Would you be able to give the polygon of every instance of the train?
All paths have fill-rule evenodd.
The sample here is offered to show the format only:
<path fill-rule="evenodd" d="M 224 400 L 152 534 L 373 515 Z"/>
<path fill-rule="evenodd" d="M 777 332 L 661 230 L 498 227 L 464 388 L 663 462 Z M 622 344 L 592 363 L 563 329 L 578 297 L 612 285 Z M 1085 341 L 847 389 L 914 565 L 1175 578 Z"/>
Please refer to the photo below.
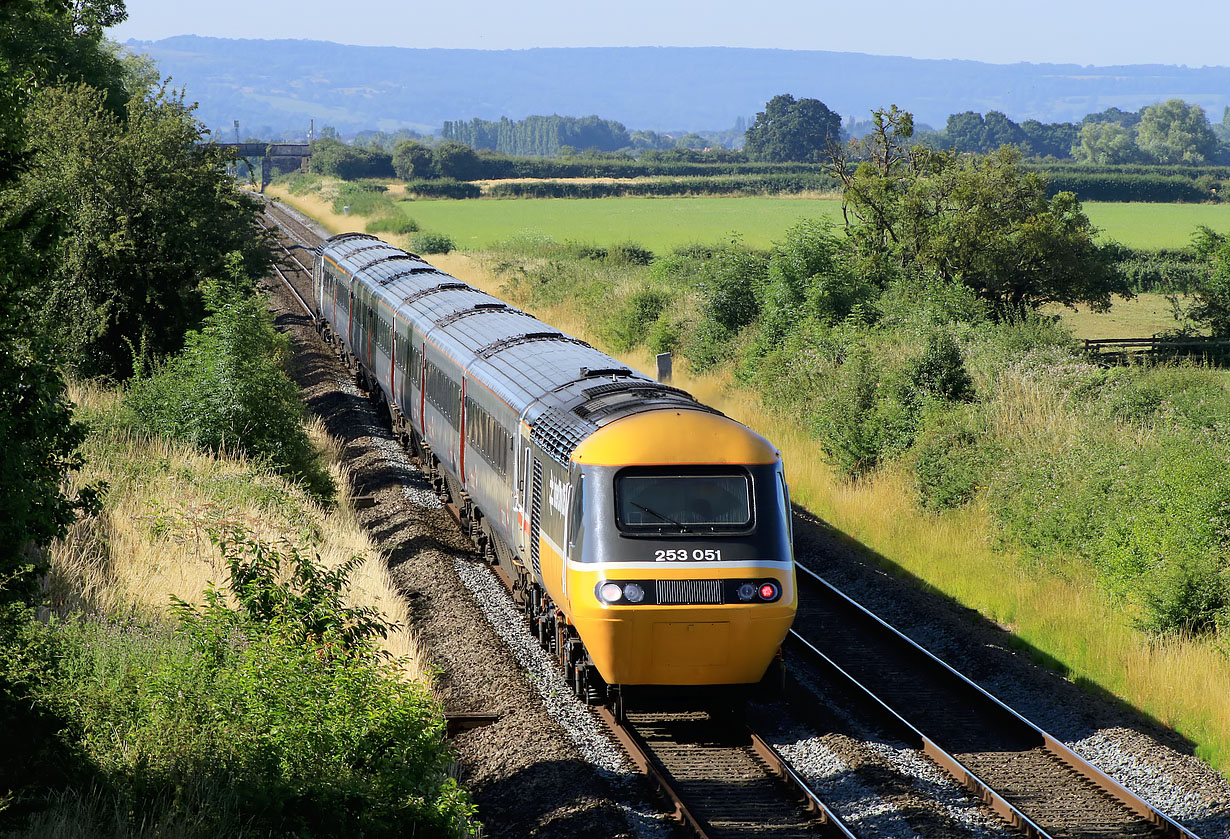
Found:
<path fill-rule="evenodd" d="M 558 657 L 575 693 L 591 704 L 606 704 L 633 689 L 707 689 L 756 685 L 780 666 L 780 648 L 798 608 L 789 495 L 779 451 L 763 437 L 679 389 L 645 376 L 580 340 L 437 269 L 421 258 L 367 234 L 345 233 L 324 240 L 312 265 L 318 327 L 388 416 L 395 435 L 420 462 L 485 557 L 502 573 L 543 646 Z"/>

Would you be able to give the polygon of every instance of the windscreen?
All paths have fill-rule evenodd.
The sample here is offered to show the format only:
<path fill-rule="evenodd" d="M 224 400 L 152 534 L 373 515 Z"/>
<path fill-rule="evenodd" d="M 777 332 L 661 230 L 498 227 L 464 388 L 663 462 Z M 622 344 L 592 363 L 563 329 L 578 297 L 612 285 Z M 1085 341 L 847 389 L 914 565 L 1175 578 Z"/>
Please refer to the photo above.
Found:
<path fill-rule="evenodd" d="M 666 532 L 746 531 L 752 525 L 752 509 L 750 479 L 746 473 L 730 472 L 707 474 L 649 473 L 639 472 L 622 473 L 616 477 L 616 501 L 619 525 L 625 531 Z"/>

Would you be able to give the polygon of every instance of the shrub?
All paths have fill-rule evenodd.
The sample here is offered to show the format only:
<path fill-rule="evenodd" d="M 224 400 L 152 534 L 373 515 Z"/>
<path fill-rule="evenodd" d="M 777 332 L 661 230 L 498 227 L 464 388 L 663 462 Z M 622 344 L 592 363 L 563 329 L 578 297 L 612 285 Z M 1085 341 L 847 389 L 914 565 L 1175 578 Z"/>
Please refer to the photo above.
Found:
<path fill-rule="evenodd" d="M 233 279 L 230 286 L 216 284 L 206 290 L 210 313 L 199 332 L 188 333 L 184 349 L 149 377 L 134 379 L 125 400 L 134 424 L 145 431 L 187 441 L 210 450 L 239 450 L 251 457 L 266 459 L 281 471 L 304 482 L 320 498 L 330 497 L 334 490 L 332 480 L 303 428 L 305 411 L 297 386 L 282 369 L 288 350 L 288 339 L 274 328 L 273 319 L 264 302 Z"/>
<path fill-rule="evenodd" d="M 360 637 L 352 648 L 337 643 L 355 612 L 340 605 L 351 567 L 329 571 L 300 556 L 280 555 L 267 545 L 262 559 L 248 555 L 251 542 L 230 557 L 242 570 L 229 587 L 242 606 L 231 610 L 216 591 L 202 608 L 182 606 L 180 627 L 87 621 L 55 624 L 41 632 L 47 665 L 31 688 L 32 701 L 66 721 L 58 736 L 100 775 L 93 808 L 86 800 L 76 835 L 111 835 L 130 825 L 174 824 L 175 835 L 204 837 L 241 834 L 315 836 L 358 835 L 389 838 L 407 833 L 455 837 L 471 826 L 473 807 L 448 774 L 450 756 L 443 739 L 444 717 L 424 687 L 407 682 Z M 293 566 L 295 582 L 282 582 L 275 571 Z M 330 627 L 319 634 L 311 628 L 324 618 Z"/>
<path fill-rule="evenodd" d="M 366 224 L 365 229 L 367 233 L 390 233 L 400 235 L 405 235 L 419 231 L 419 225 L 413 218 L 397 215 L 399 216 L 387 216 L 375 219 Z"/>
<path fill-rule="evenodd" d="M 611 263 L 619 265 L 649 265 L 654 257 L 653 252 L 633 241 L 625 241 L 612 246 L 607 253 L 607 258 Z"/>
<path fill-rule="evenodd" d="M 979 487 L 986 485 L 988 469 L 993 462 L 994 441 L 989 439 L 983 416 L 977 409 L 964 409 L 942 413 L 921 423 L 924 427 L 914 444 L 910 456 L 918 495 L 924 508 L 935 510 L 955 508 L 969 502 L 976 494 Z"/>
<path fill-rule="evenodd" d="M 911 380 L 918 389 L 943 399 L 953 401 L 967 401 L 973 398 L 974 392 L 972 379 L 965 367 L 964 359 L 956 339 L 947 330 L 929 334 L 927 347 L 922 356 L 915 361 L 910 370 Z"/>
<path fill-rule="evenodd" d="M 838 367 L 832 381 L 815 396 L 820 402 L 817 425 L 822 447 L 835 467 L 849 478 L 856 478 L 870 473 L 887 457 L 903 452 L 912 441 L 916 425 L 916 407 L 914 395 L 906 383 L 882 370 L 865 347 L 856 347 Z"/>
<path fill-rule="evenodd" d="M 340 183 L 332 206 L 333 212 L 340 214 L 345 211 L 355 215 L 369 216 L 392 215 L 396 210 L 392 200 L 387 194 L 387 187 L 382 184 L 367 182 Z"/>
<path fill-rule="evenodd" d="M 670 297 L 666 292 L 657 289 L 643 288 L 632 293 L 615 312 L 606 330 L 607 337 L 616 351 L 626 351 L 646 341 L 652 326 L 665 312 L 670 302 Z"/>
<path fill-rule="evenodd" d="M 482 190 L 478 184 L 445 178 L 437 180 L 414 180 L 407 183 L 406 188 L 407 193 L 423 198 L 434 198 L 467 199 L 480 197 Z"/>
<path fill-rule="evenodd" d="M 419 254 L 447 254 L 456 248 L 454 240 L 445 234 L 428 232 L 423 232 L 415 235 L 411 238 L 411 250 Z"/>

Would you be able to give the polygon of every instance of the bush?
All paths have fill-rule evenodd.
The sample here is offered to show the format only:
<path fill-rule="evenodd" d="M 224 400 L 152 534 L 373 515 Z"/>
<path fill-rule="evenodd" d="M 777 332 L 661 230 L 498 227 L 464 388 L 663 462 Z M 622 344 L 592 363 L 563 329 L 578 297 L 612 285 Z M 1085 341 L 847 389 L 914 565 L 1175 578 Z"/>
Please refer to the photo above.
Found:
<path fill-rule="evenodd" d="M 75 825 L 77 835 L 113 835 L 130 826 L 160 824 L 177 828 L 173 835 L 209 837 L 221 835 L 370 836 L 457 836 L 470 827 L 474 808 L 447 773 L 451 758 L 443 739 L 444 717 L 424 687 L 404 681 L 393 663 L 385 661 L 362 633 L 347 645 L 344 635 L 357 613 L 341 604 L 353 563 L 329 571 L 306 557 L 242 539 L 229 547 L 230 591 L 241 607 L 231 610 L 220 592 L 210 591 L 203 607 L 180 606 L 181 627 L 76 621 L 40 630 L 47 664 L 30 688 L 33 702 L 66 720 L 60 734 L 101 777 L 93 794 L 97 807 L 77 799 L 86 824 Z M 385 625 L 378 616 L 358 614 L 371 628 Z M 293 580 L 282 580 L 277 570 L 293 569 Z"/>
<path fill-rule="evenodd" d="M 447 254 L 456 248 L 454 240 L 445 234 L 428 232 L 422 232 L 412 237 L 410 246 L 412 251 L 419 254 Z"/>
<path fill-rule="evenodd" d="M 406 188 L 407 193 L 423 198 L 471 199 L 480 197 L 482 190 L 478 184 L 449 179 L 437 180 L 414 180 L 407 183 Z"/>
<path fill-rule="evenodd" d="M 420 231 L 418 223 L 412 218 L 398 215 L 399 216 L 387 216 L 375 219 L 366 224 L 365 229 L 367 233 L 390 233 L 400 235 L 405 235 Z"/>
<path fill-rule="evenodd" d="M 930 333 L 927 346 L 922 356 L 915 361 L 910 370 L 910 377 L 916 388 L 939 398 L 952 401 L 970 401 L 974 395 L 973 381 L 965 367 L 961 350 L 955 338 L 947 331 Z"/>
<path fill-rule="evenodd" d="M 654 257 L 653 252 L 633 241 L 625 241 L 612 246 L 609 250 L 606 257 L 612 264 L 621 265 L 649 265 Z"/>
<path fill-rule="evenodd" d="M 916 488 L 923 508 L 941 510 L 958 507 L 973 499 L 980 487 L 986 485 L 988 469 L 994 461 L 994 442 L 990 440 L 980 413 L 976 409 L 948 412 L 922 424 L 925 428 L 919 435 L 911 451 L 911 456 Z"/>
<path fill-rule="evenodd" d="M 815 396 L 820 402 L 817 425 L 822 447 L 835 467 L 849 478 L 856 478 L 870 473 L 887 457 L 903 452 L 912 442 L 916 424 L 915 400 L 905 383 L 883 371 L 866 348 L 857 346 L 836 370 L 833 380 Z"/>
<path fill-rule="evenodd" d="M 240 451 L 251 457 L 267 460 L 282 472 L 300 480 L 318 497 L 332 497 L 333 481 L 303 429 L 305 409 L 297 386 L 282 369 L 290 342 L 274 328 L 273 319 L 263 300 L 233 278 L 230 285 L 216 284 L 207 289 L 207 305 L 211 312 L 198 332 L 188 333 L 184 349 L 149 377 L 135 379 L 124 401 L 135 426 L 149 432 L 187 441 L 206 449 Z"/>
<path fill-rule="evenodd" d="M 346 212 L 356 215 L 367 216 L 393 215 L 397 212 L 391 197 L 387 195 L 387 187 L 382 184 L 368 182 L 340 183 L 332 205 L 333 212 L 339 214 Z"/>
<path fill-rule="evenodd" d="M 657 289 L 643 288 L 632 293 L 615 312 L 606 330 L 606 334 L 614 350 L 621 352 L 627 351 L 646 341 L 652 327 L 666 310 L 670 302 L 670 297 L 666 292 Z"/>

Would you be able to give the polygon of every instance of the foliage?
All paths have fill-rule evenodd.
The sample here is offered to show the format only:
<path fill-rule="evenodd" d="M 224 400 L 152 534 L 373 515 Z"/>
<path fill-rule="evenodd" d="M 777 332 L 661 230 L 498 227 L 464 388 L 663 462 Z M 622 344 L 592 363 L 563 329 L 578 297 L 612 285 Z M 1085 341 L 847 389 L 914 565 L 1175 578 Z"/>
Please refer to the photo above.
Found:
<path fill-rule="evenodd" d="M 1222 181 L 1210 178 L 1207 182 L 1187 175 L 1140 172 L 1136 173 L 1085 171 L 1071 167 L 1055 168 L 1043 170 L 1047 183 L 1048 196 L 1053 196 L 1060 192 L 1071 192 L 1083 201 L 1151 202 L 1160 203 L 1190 202 L 1195 203 L 1208 201 L 1218 197 Z"/>
<path fill-rule="evenodd" d="M 411 237 L 410 250 L 420 254 L 446 254 L 456 249 L 456 245 L 453 239 L 446 234 L 429 232 L 420 232 Z"/>
<path fill-rule="evenodd" d="M 933 331 L 928 337 L 927 347 L 921 356 L 915 361 L 910 370 L 910 378 L 916 388 L 937 398 L 952 401 L 968 401 L 974 398 L 973 381 L 965 366 L 964 359 L 958 342 L 949 331 Z"/>
<path fill-rule="evenodd" d="M 531 116 L 517 122 L 504 117 L 498 123 L 475 118 L 469 122 L 445 121 L 441 135 L 447 140 L 456 141 L 477 149 L 491 149 L 505 154 L 550 157 L 560 153 L 562 147 L 584 150 L 613 151 L 629 146 L 631 142 L 627 129 L 620 123 L 593 116 L 579 118 L 554 116 Z"/>
<path fill-rule="evenodd" d="M 644 343 L 652 327 L 667 310 L 670 303 L 670 297 L 663 291 L 652 288 L 641 288 L 630 294 L 615 313 L 606 330 L 606 337 L 615 351 L 625 352 L 640 344 Z"/>
<path fill-rule="evenodd" d="M 219 283 L 206 289 L 211 312 L 198 332 L 188 333 L 183 351 L 147 378 L 135 379 L 126 400 L 135 424 L 148 432 L 185 440 L 206 449 L 238 451 L 267 460 L 287 474 L 304 481 L 321 498 L 333 495 L 332 481 L 303 429 L 304 407 L 296 384 L 283 372 L 289 341 L 274 328 L 272 317 L 262 298 L 252 293 L 240 266 L 235 262 L 229 284 Z"/>
<path fill-rule="evenodd" d="M 347 180 L 354 180 L 364 178 L 391 178 L 396 176 L 391 155 L 379 148 L 359 148 L 348 145 L 335 138 L 322 138 L 312 142 L 310 168 L 313 173 L 327 175 Z"/>
<path fill-rule="evenodd" d="M 459 181 L 470 181 L 481 177 L 481 165 L 478 157 L 474 150 L 468 146 L 454 141 L 447 141 L 435 147 L 433 151 L 433 171 L 436 177 Z"/>
<path fill-rule="evenodd" d="M 1136 128 L 1136 140 L 1141 153 L 1162 164 L 1175 163 L 1201 164 L 1212 160 L 1217 150 L 1217 140 L 1201 107 L 1195 104 L 1189 105 L 1180 99 L 1172 98 L 1164 102 L 1146 106 L 1140 112 L 1140 121 Z"/>
<path fill-rule="evenodd" d="M 789 94 L 779 94 L 766 103 L 765 110 L 758 113 L 755 121 L 747 130 L 744 148 L 750 159 L 769 161 L 800 161 L 819 162 L 826 155 L 829 145 L 840 141 L 841 117 L 818 100 L 807 98 L 796 100 Z"/>
<path fill-rule="evenodd" d="M 660 196 L 685 195 L 722 195 L 731 194 L 752 195 L 831 191 L 837 187 L 837 181 L 820 171 L 806 174 L 781 174 L 677 177 L 662 179 L 616 182 L 545 181 L 498 183 L 491 185 L 487 190 L 488 197 L 547 198 L 595 198 L 645 195 Z"/>
<path fill-rule="evenodd" d="M 364 226 L 367 233 L 390 233 L 400 235 L 405 235 L 419 231 L 420 227 L 414 218 L 398 215 L 377 218 L 370 221 Z"/>
<path fill-rule="evenodd" d="M 1194 236 L 1194 248 L 1198 259 L 1207 262 L 1207 272 L 1193 288 L 1195 303 L 1186 314 L 1189 318 L 1207 328 L 1214 337 L 1230 338 L 1230 237 L 1215 232 L 1202 225 Z"/>
<path fill-rule="evenodd" d="M 429 178 L 435 175 L 432 152 L 429 147 L 413 140 L 404 140 L 399 142 L 394 146 L 392 156 L 392 163 L 394 171 L 397 177 L 407 181 L 417 178 Z"/>
<path fill-rule="evenodd" d="M 817 412 L 817 430 L 822 448 L 836 470 L 847 477 L 856 478 L 869 474 L 886 458 L 904 451 L 912 440 L 916 424 L 916 409 L 914 396 L 907 383 L 882 367 L 865 346 L 855 345 L 833 371 L 831 383 L 823 388 Z"/>
<path fill-rule="evenodd" d="M 1076 144 L 1073 149 L 1073 156 L 1080 161 L 1099 165 L 1132 163 L 1142 159 L 1141 153 L 1135 142 L 1135 136 L 1132 129 L 1115 122 L 1088 122 L 1081 127 Z"/>
<path fill-rule="evenodd" d="M 407 183 L 406 188 L 407 193 L 422 198 L 470 199 L 480 197 L 482 190 L 478 184 L 461 181 L 450 178 L 427 180 L 414 180 Z"/>
<path fill-rule="evenodd" d="M 1072 305 L 1079 301 L 1104 310 L 1114 293 L 1130 293 L 1113 268 L 1111 253 L 1095 241 L 1095 229 L 1072 194 L 1061 193 L 1047 200 L 1044 180 L 1020 167 L 1020 152 L 1009 146 L 983 157 L 906 145 L 913 134 L 913 117 L 896 109 L 875 112 L 875 130 L 863 143 L 867 158 L 850 173 L 841 155 L 834 162 L 835 173 L 845 182 L 844 200 L 848 229 L 862 260 L 876 265 L 890 260 L 904 270 L 932 271 L 944 280 L 959 279 L 1002 312 L 1054 302 Z"/>
<path fill-rule="evenodd" d="M 339 214 L 347 213 L 365 216 L 388 216 L 396 213 L 396 207 L 387 192 L 387 187 L 381 184 L 372 182 L 349 182 L 339 184 L 332 205 L 333 212 Z"/>
<path fill-rule="evenodd" d="M 299 647 L 325 648 L 334 656 L 362 656 L 376 653 L 375 641 L 398 627 L 386 620 L 374 607 L 348 605 L 347 598 L 351 577 L 364 559 L 356 555 L 332 568 L 324 568 L 318 554 L 314 558 L 290 543 L 279 548 L 263 543 L 241 529 L 213 536 L 228 570 L 228 589 L 238 606 L 238 614 L 233 613 L 226 594 L 211 585 L 205 592 L 205 603 L 199 607 L 177 599 L 174 609 L 186 627 L 197 632 L 212 630 L 211 624 L 225 625 L 251 623 L 265 626 Z"/>
<path fill-rule="evenodd" d="M 376 632 L 386 625 L 381 617 L 342 604 L 352 567 L 325 570 L 308 557 L 242 538 L 226 545 L 237 609 L 229 607 L 221 592 L 210 590 L 203 606 L 179 605 L 180 628 L 84 620 L 49 625 L 27 624 L 22 657 L 0 656 L 10 673 L 13 661 L 23 662 L 22 684 L 32 705 L 65 721 L 55 737 L 97 775 L 93 794 L 100 806 L 84 806 L 76 830 L 98 836 L 149 823 L 174 824 L 178 835 L 203 837 L 247 833 L 312 837 L 346 834 L 456 836 L 470 829 L 473 807 L 448 774 L 450 755 L 443 741 L 443 716 L 424 688 L 404 681 L 392 662 L 383 661 L 362 631 L 343 640 L 356 617 Z M 278 570 L 292 567 L 294 581 L 282 580 Z"/>
<path fill-rule="evenodd" d="M 181 98 L 163 91 L 130 101 L 124 121 L 106 109 L 103 94 L 85 86 L 43 89 L 35 99 L 28 121 L 30 146 L 37 150 L 14 198 L 18 209 L 38 220 L 27 233 L 27 245 L 46 252 L 37 269 L 44 326 L 65 350 L 67 363 L 79 374 L 125 377 L 132 371 L 132 347 L 156 357 L 179 349 L 185 332 L 198 323 L 202 313 L 200 285 L 225 273 L 227 253 L 240 253 L 247 272 L 261 274 L 271 258 L 264 239 L 253 230 L 260 209 L 256 200 L 240 191 L 224 172 L 222 150 L 196 144 L 200 130 Z"/>

